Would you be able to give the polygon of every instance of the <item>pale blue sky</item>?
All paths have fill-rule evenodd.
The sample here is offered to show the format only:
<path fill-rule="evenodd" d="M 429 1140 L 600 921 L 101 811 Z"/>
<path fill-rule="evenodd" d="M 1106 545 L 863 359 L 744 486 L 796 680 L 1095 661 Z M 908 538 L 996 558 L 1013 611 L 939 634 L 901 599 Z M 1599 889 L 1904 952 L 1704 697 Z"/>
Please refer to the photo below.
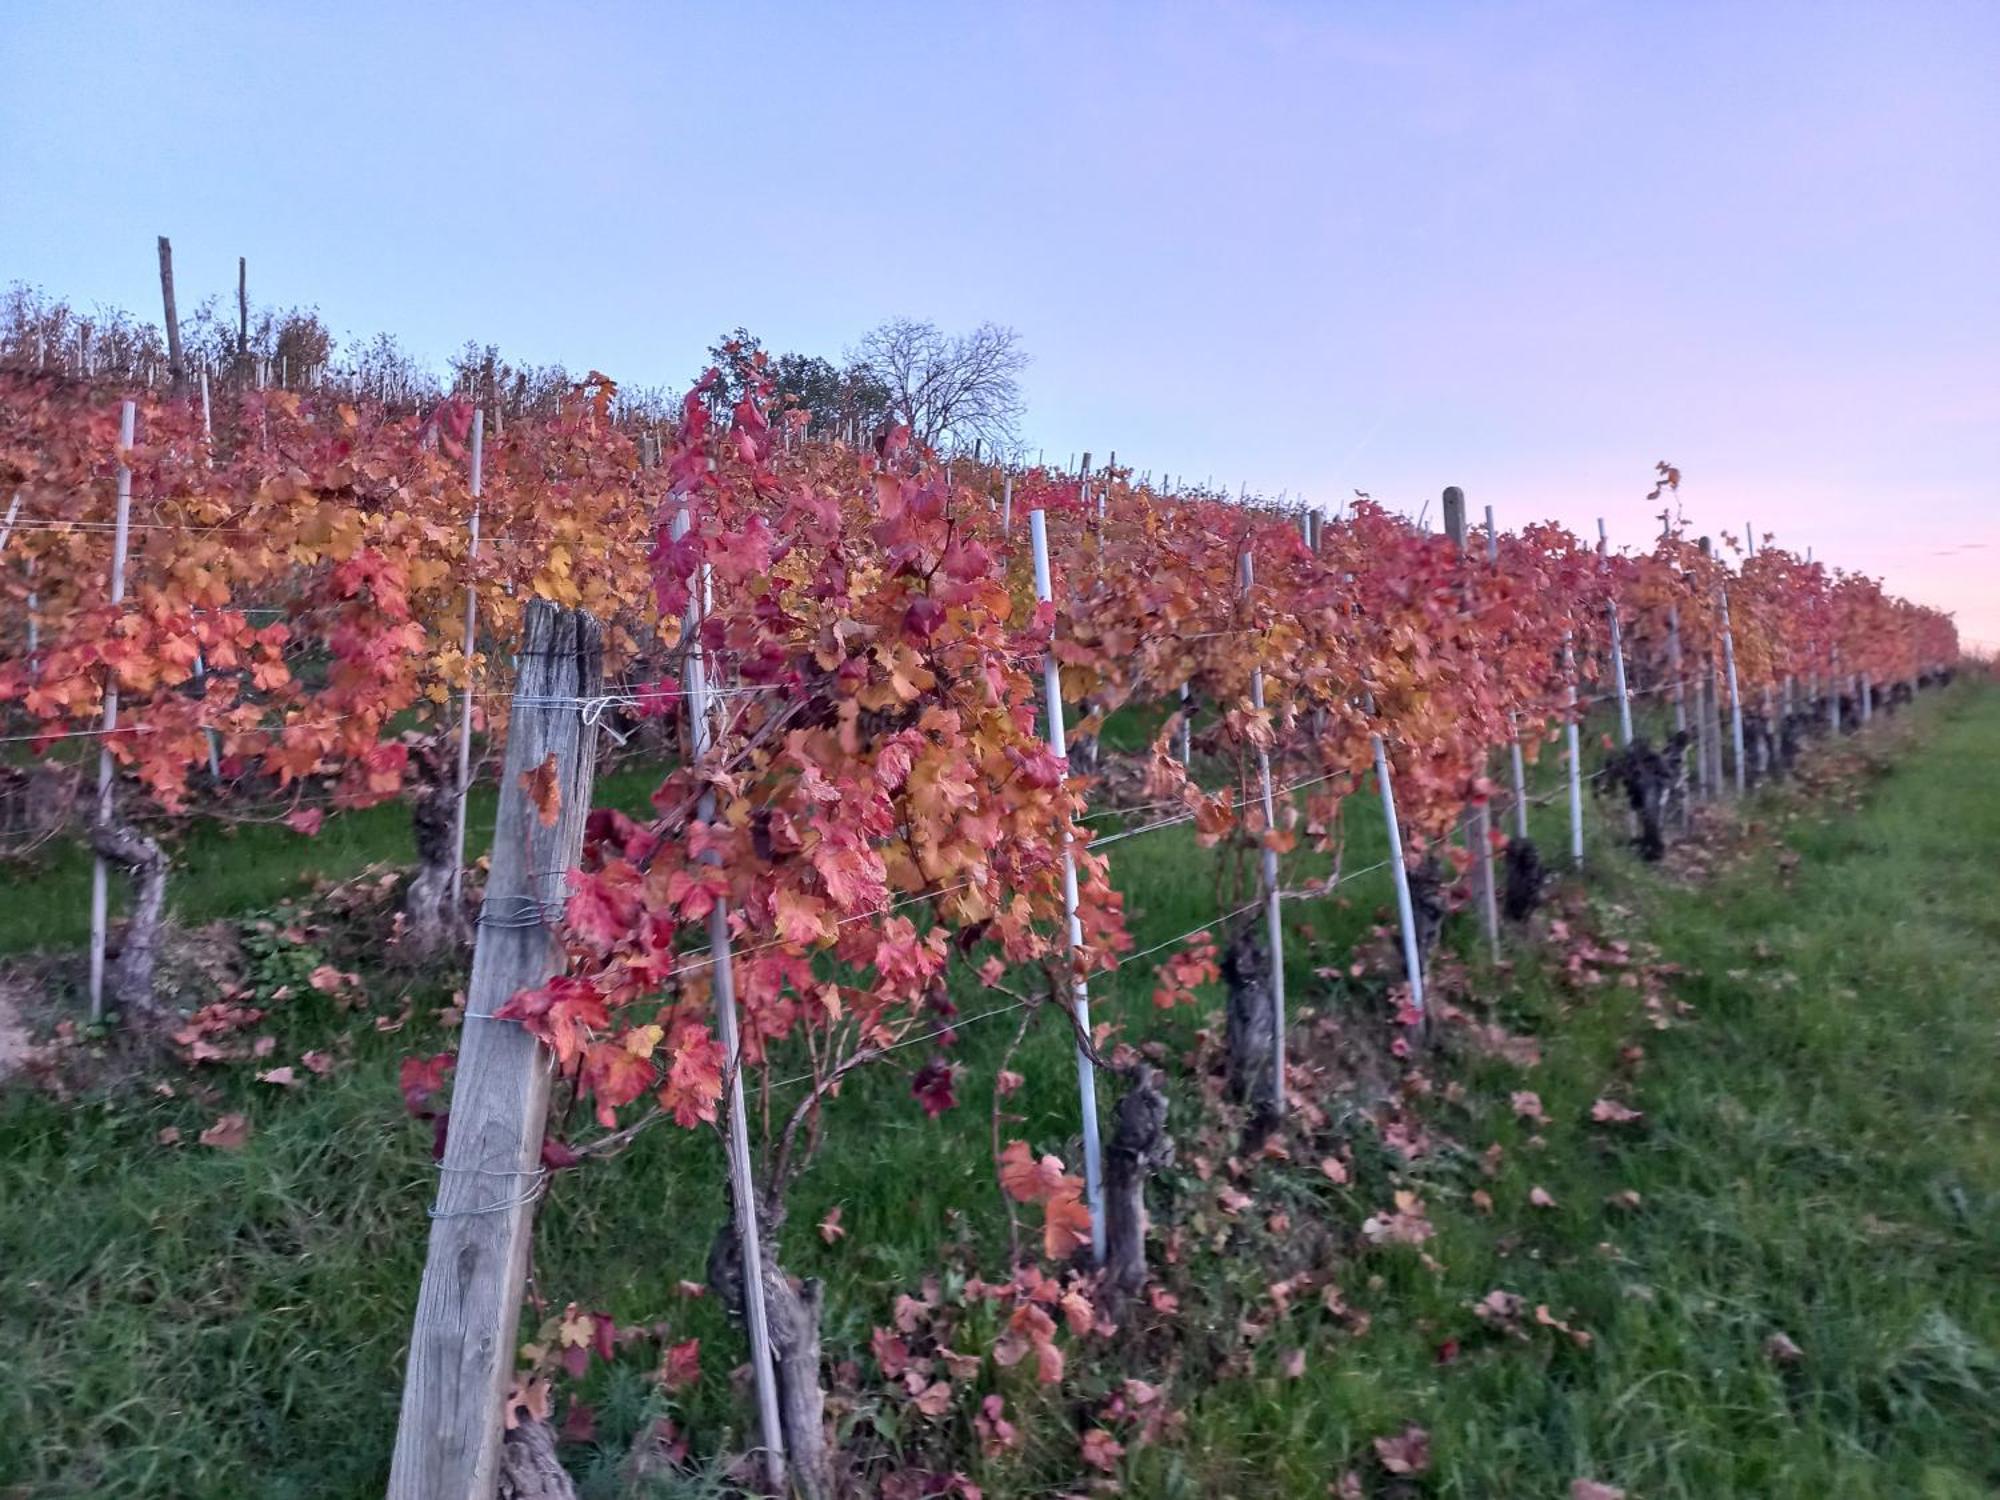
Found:
<path fill-rule="evenodd" d="M 1642 540 L 1652 461 L 1683 465 L 1687 511 L 1704 530 L 1755 524 L 1957 611 L 1968 636 L 2000 643 L 2000 4 L 1511 4 L 949 5 L 102 5 L 10 0 L 0 19 L 0 278 L 153 313 L 155 234 L 172 235 L 184 298 L 228 287 L 243 253 L 259 300 L 316 303 L 337 330 L 394 329 L 416 352 L 441 357 L 469 336 L 642 384 L 685 381 L 712 335 L 741 321 L 777 346 L 835 353 L 886 315 L 1014 324 L 1031 352 L 1029 433 L 1054 456 L 1113 449 L 1141 466 L 1337 501 L 1360 487 L 1412 508 L 1453 482 L 1512 522 L 1548 516 Z"/>

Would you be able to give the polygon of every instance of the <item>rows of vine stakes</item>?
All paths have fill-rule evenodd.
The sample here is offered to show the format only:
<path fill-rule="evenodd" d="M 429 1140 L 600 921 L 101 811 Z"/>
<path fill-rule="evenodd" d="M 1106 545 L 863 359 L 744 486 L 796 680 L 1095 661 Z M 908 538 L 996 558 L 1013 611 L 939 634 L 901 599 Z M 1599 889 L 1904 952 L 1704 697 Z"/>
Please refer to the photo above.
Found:
<path fill-rule="evenodd" d="M 545 1170 L 578 1163 L 654 1120 L 749 1128 L 725 1100 L 750 1074 L 791 1102 L 756 1183 L 737 1173 L 739 1243 L 772 1274 L 740 1277 L 739 1300 L 786 1291 L 766 1230 L 824 1133 L 823 1108 L 851 1072 L 956 1034 L 947 979 L 969 969 L 1006 1016 L 1046 1009 L 1076 1030 L 1080 1080 L 1089 1092 L 1115 1028 L 1088 1022 L 1091 976 L 1152 961 L 1163 1008 L 1217 977 L 1217 927 L 1254 950 L 1261 910 L 1274 1015 L 1244 1091 L 1269 1126 L 1288 1109 L 1278 903 L 1334 888 L 1347 801 L 1372 780 L 1389 813 L 1408 962 L 1401 1021 L 1425 1020 L 1409 881 L 1469 872 L 1470 900 L 1492 922 L 1496 867 L 1526 853 L 1522 755 L 1562 742 L 1579 857 L 1580 716 L 1593 701 L 1619 703 L 1625 783 L 1652 854 L 1691 739 L 1696 780 L 1722 791 L 1727 736 L 1736 784 L 1786 768 L 1800 737 L 1897 703 L 1958 659 L 1950 618 L 1885 594 L 1877 582 L 1748 539 L 1738 561 L 1686 535 L 1673 511 L 1679 473 L 1658 467 L 1665 525 L 1646 551 L 1614 551 L 1551 524 L 1467 532 L 1455 491 L 1448 535 L 1430 533 L 1362 498 L 1327 517 L 1156 489 L 1115 466 L 1070 474 L 934 459 L 891 433 L 868 445 L 821 440 L 753 394 L 722 415 L 699 386 L 670 430 L 634 431 L 614 420 L 614 384 L 594 375 L 556 413 L 493 427 L 461 399 L 415 413 L 248 385 L 178 397 L 0 372 L 0 672 L 10 829 L 45 836 L 81 816 L 100 861 L 96 954 L 105 963 L 102 872 L 131 876 L 134 912 L 105 983 L 113 1009 L 146 1015 L 169 859 L 159 834 L 186 818 L 272 819 L 312 836 L 328 812 L 408 799 L 420 857 L 392 935 L 405 953 L 445 953 L 468 935 L 458 889 L 474 737 L 500 742 L 512 691 L 506 667 L 530 601 L 546 600 L 599 622 L 608 688 L 531 709 L 577 714 L 666 765 L 649 819 L 595 811 L 554 921 L 563 951 L 549 978 L 506 1002 L 606 1134 L 545 1145 Z M 1236 855 L 1230 902 L 1198 931 L 1135 953 L 1107 864 L 1117 840 L 1176 825 Z M 1109 1229 L 1091 1103 L 1081 1176 L 1013 1141 L 995 1165 L 1007 1194 L 1042 1207 L 1047 1261 L 1104 1260 Z M 1117 1265 L 1096 1279 L 1026 1269 L 991 1293 L 1013 1309 L 999 1354 L 1060 1375 L 1058 1300 L 1095 1295 L 1105 1318 L 1138 1289 Z M 766 1458 L 808 1494 L 830 1482 L 822 1437 L 775 1393 L 798 1328 L 754 1346 Z M 1117 807 L 1085 810 L 1100 727 L 1128 705 L 1166 715 Z M 1651 697 L 1690 730 L 1661 746 L 1632 745 L 1631 703 Z M 954 1069 L 941 1052 L 917 1069 L 912 1092 L 933 1113 L 951 1104 Z M 549 758 L 520 784 L 551 823 L 563 793 Z M 726 965 L 732 1026 L 717 1024 L 717 969 Z M 1333 856 L 1331 876 L 1292 869 L 1308 851 Z M 413 1074 L 441 1087 L 442 1058 Z"/>

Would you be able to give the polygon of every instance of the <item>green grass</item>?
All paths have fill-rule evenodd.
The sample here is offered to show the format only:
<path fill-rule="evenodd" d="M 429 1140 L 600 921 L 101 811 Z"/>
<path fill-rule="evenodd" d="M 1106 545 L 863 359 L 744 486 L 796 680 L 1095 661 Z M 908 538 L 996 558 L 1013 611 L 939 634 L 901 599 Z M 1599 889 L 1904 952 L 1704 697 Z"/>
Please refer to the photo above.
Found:
<path fill-rule="evenodd" d="M 1354 1259 L 1340 1284 L 1373 1321 L 1366 1337 L 1337 1336 L 1316 1309 L 1257 1349 L 1249 1369 L 1177 1388 L 1188 1426 L 1176 1439 L 1128 1455 L 1127 1493 L 1318 1495 L 1347 1466 L 1371 1475 L 1368 1441 L 1414 1420 L 1431 1430 L 1436 1465 L 1418 1488 L 1447 1496 L 1561 1496 L 1576 1476 L 1617 1482 L 1635 1496 L 1973 1496 L 2000 1485 L 2000 1071 L 2000 912 L 1989 874 L 2000 837 L 2000 693 L 1967 688 L 1919 708 L 1927 741 L 1870 789 L 1861 812 L 1759 810 L 1801 856 L 1789 890 L 1768 844 L 1712 883 L 1687 887 L 1614 856 L 1592 860 L 1591 901 L 1684 966 L 1694 1020 L 1664 1034 L 1642 1030 L 1622 993 L 1579 1008 L 1523 967 L 1502 1009 L 1545 1036 L 1545 1062 L 1530 1075 L 1482 1062 L 1436 1124 L 1460 1144 L 1404 1174 L 1432 1208 L 1436 1273 L 1403 1252 Z M 432 1187 L 428 1130 L 403 1117 L 394 1077 L 400 1056 L 449 1044 L 428 1017 L 450 980 L 400 981 L 366 970 L 377 1014 L 415 1005 L 408 1028 L 386 1035 L 312 997 L 273 1012 L 277 1062 L 349 1035 L 341 1067 L 293 1092 L 251 1083 L 247 1067 L 210 1072 L 208 1099 L 137 1092 L 66 1104 L 12 1088 L 0 1102 L 0 1321 L 10 1337 L 0 1376 L 0 1494 L 23 1496 L 360 1496 L 381 1492 Z M 998 1275 L 999 1220 L 986 1149 L 985 1095 L 1006 1021 L 966 1030 L 961 1110 L 929 1122 L 911 1104 L 903 1071 L 862 1078 L 836 1104 L 832 1145 L 799 1187 L 782 1243 L 792 1269 L 828 1279 L 828 1351 L 850 1353 L 953 1242 Z M 676 1298 L 676 1281 L 697 1278 L 721 1209 L 712 1139 L 655 1131 L 616 1163 L 562 1179 L 538 1230 L 538 1288 L 704 1340 L 706 1378 L 678 1413 L 700 1453 L 742 1442 L 742 1417 L 725 1379 L 742 1345 L 710 1300 Z M 408 856 L 398 813 L 332 820 L 318 844 L 260 830 L 189 837 L 178 909 L 192 919 L 268 904 L 305 877 Z M 1176 829 L 1119 844 L 1112 859 L 1143 947 L 1214 915 L 1214 864 Z M 1349 905 L 1297 903 L 1289 969 L 1296 1004 L 1327 1003 L 1313 967 L 1342 959 L 1389 897 L 1380 873 L 1360 882 Z M 1045 1025 L 1023 1047 L 1022 1135 L 1073 1160 L 1073 1075 L 1064 1036 Z M 1073 1415 L 1049 1410 L 1021 1467 L 977 1471 L 990 1496 L 1075 1486 Z M 1482 1338 L 1466 1304 L 1501 1286 L 1594 1333 L 1594 1345 Z M 1350 1192 L 1300 1199 L 1293 1176 L 1269 1185 L 1350 1233 L 1396 1186 L 1381 1152 L 1356 1149 L 1363 1172 Z M 1094 987 L 1098 1016 L 1184 1042 L 1196 1018 L 1155 1013 L 1141 969 Z M 74 942 L 57 895 L 79 869 L 0 911 L 0 945 Z M 1578 1123 L 1631 1040 L 1647 1049 L 1632 1097 L 1644 1126 L 1612 1132 Z M 194 1133 L 226 1107 L 249 1112 L 254 1134 L 239 1153 L 155 1144 L 163 1125 Z M 629 1372 L 595 1388 L 608 1447 L 632 1427 L 646 1398 Z M 1349 869 L 1380 858 L 1379 817 L 1368 796 L 1349 805 Z M 1508 1089 L 1537 1088 L 1553 1121 L 1539 1151 L 1506 1106 Z M 1091 1343 L 1072 1361 L 1147 1374 L 1143 1350 Z M 811 1227 L 838 1202 L 849 1236 L 829 1249 Z M 1561 848 L 1561 804 L 1537 812 L 1543 849 Z M 1275 1360 L 1293 1344 L 1310 1353 L 1303 1379 L 1281 1379 Z M 1496 1140 L 1507 1154 L 1490 1182 L 1469 1161 Z M 1777 1331 L 1805 1352 L 1789 1367 L 1762 1352 Z M 1636 1215 L 1606 1210 L 1606 1194 L 1642 1193 Z M 1253 1292 L 1259 1267 L 1214 1265 Z M 1552 1192 L 1557 1210 L 1527 1208 L 1530 1184 Z M 1193 1187 L 1186 1163 L 1162 1186 L 1176 1196 Z M 1472 1210 L 1473 1188 L 1493 1193 L 1494 1215 Z"/>

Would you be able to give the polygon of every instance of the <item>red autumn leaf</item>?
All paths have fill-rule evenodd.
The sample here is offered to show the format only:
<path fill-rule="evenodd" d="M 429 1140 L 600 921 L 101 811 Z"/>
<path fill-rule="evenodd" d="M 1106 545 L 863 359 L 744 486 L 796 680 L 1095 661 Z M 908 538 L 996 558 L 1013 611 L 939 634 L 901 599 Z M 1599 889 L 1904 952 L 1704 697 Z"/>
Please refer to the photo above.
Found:
<path fill-rule="evenodd" d="M 697 1337 L 669 1347 L 664 1352 L 658 1377 L 666 1391 L 671 1394 L 687 1389 L 700 1379 L 700 1341 Z"/>
<path fill-rule="evenodd" d="M 323 809 L 317 807 L 296 809 L 285 817 L 284 823 L 295 832 L 305 836 L 313 836 L 319 833 L 323 825 L 325 814 Z"/>
<path fill-rule="evenodd" d="M 840 1222 L 843 1210 L 841 1205 L 835 1204 L 819 1222 L 818 1231 L 823 1241 L 829 1246 L 845 1236 L 847 1232 Z"/>
<path fill-rule="evenodd" d="M 956 1074 L 955 1066 L 935 1058 L 919 1070 L 912 1078 L 911 1092 L 929 1117 L 935 1118 L 956 1105 L 957 1101 L 953 1090 Z"/>
<path fill-rule="evenodd" d="M 427 1058 L 412 1056 L 403 1058 L 399 1071 L 399 1083 L 406 1109 L 415 1118 L 429 1118 L 432 1113 L 432 1100 L 445 1088 L 445 1075 L 455 1066 L 455 1053 L 442 1052 Z"/>
<path fill-rule="evenodd" d="M 542 762 L 520 776 L 520 783 L 537 812 L 539 822 L 545 827 L 553 827 L 558 819 L 561 802 L 561 790 L 558 778 L 557 756 L 552 750 Z"/>
<path fill-rule="evenodd" d="M 1089 1209 L 1074 1192 L 1049 1198 L 1045 1208 L 1044 1237 L 1044 1252 L 1051 1260 L 1062 1261 L 1092 1243 L 1092 1222 Z"/>

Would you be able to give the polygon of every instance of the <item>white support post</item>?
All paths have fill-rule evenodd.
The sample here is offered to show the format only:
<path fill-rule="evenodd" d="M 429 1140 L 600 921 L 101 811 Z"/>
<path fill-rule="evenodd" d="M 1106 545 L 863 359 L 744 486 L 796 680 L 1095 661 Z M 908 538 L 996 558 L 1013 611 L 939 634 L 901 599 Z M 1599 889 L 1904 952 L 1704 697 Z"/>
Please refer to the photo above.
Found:
<path fill-rule="evenodd" d="M 1858 689 L 1857 696 L 1859 720 L 1864 727 L 1872 721 L 1872 681 L 1869 673 L 1863 672 L 1857 676 Z"/>
<path fill-rule="evenodd" d="M 1728 602 L 1728 592 L 1726 586 L 1719 590 L 1719 603 L 1727 684 L 1731 705 L 1731 732 L 1734 767 L 1733 776 L 1736 793 L 1740 798 L 1747 789 L 1743 708 L 1739 688 Z"/>
<path fill-rule="evenodd" d="M 1672 681 L 1672 696 L 1675 732 L 1685 732 L 1687 725 L 1684 664 L 1677 605 L 1670 605 L 1668 613 L 1668 666 Z"/>
<path fill-rule="evenodd" d="M 5 549 L 8 542 L 21 506 L 21 493 L 17 490 L 11 497 L 4 522 L 0 522 L 0 555 L 4 555 Z"/>
<path fill-rule="evenodd" d="M 1186 681 L 1180 685 L 1179 696 L 1181 720 L 1179 732 L 1179 758 L 1183 767 L 1191 767 L 1191 736 L 1192 700 L 1190 686 Z"/>
<path fill-rule="evenodd" d="M 1563 644 L 1565 673 L 1567 680 L 1568 715 L 1565 730 L 1568 768 L 1568 795 L 1570 818 L 1571 863 L 1580 868 L 1584 858 L 1580 760 L 1580 743 L 1577 706 L 1578 700 L 1573 635 L 1566 630 Z"/>
<path fill-rule="evenodd" d="M 1260 744 L 1256 752 L 1262 805 L 1267 836 L 1259 853 L 1266 911 L 1267 938 L 1271 965 L 1271 992 L 1273 1011 L 1272 1097 L 1269 1102 L 1274 1118 L 1282 1118 L 1286 1112 L 1286 1016 L 1281 905 L 1282 898 L 1277 854 L 1269 839 L 1278 831 L 1269 750 Z M 1246 549 L 1239 556 L 1239 579 L 1246 606 L 1255 581 L 1252 553 Z M 1266 707 L 1261 664 L 1251 670 L 1252 707 L 1261 713 Z"/>
<path fill-rule="evenodd" d="M 124 602 L 132 479 L 128 455 L 135 441 L 136 403 L 128 399 L 121 405 L 113 557 L 110 573 L 109 600 L 114 607 Z M 89 1017 L 93 1025 L 104 1019 L 103 993 L 108 941 L 108 863 L 100 852 L 93 859 L 91 899 L 91 924 L 88 977 Z M 99 748 L 95 825 L 104 829 L 112 823 L 114 808 L 115 767 L 109 740 L 118 727 L 119 691 L 115 673 L 107 668 Z"/>
<path fill-rule="evenodd" d="M 1389 860 L 1397 902 L 1403 951 L 1411 994 L 1411 1009 L 1422 1019 L 1426 1014 L 1422 959 L 1416 931 L 1414 910 L 1394 797 L 1392 777 L 1383 736 L 1374 732 L 1371 741 L 1389 848 Z"/>
<path fill-rule="evenodd" d="M 734 1224 L 742 1262 L 745 1314 L 769 1486 L 777 1493 L 786 1493 L 786 1456 L 762 1271 L 761 1234 L 750 1147 L 741 1051 L 734 990 L 733 959 L 727 904 L 719 900 L 710 910 L 708 931 L 718 1038 L 724 1054 L 728 1083 L 727 1155 Z M 697 764 L 707 756 L 712 744 L 711 700 L 699 626 L 712 606 L 710 567 L 705 561 L 699 567 L 687 625 L 684 676 L 688 716 L 690 761 Z M 712 789 L 701 792 L 696 816 L 705 824 L 713 821 L 717 811 Z M 690 528 L 690 515 L 684 504 L 671 522 L 671 537 L 679 542 Z M 719 855 L 712 851 L 702 856 L 705 863 L 719 863 Z"/>
<path fill-rule="evenodd" d="M 1012 497 L 1014 478 L 1010 470 L 1004 477 L 1003 484 L 1002 513 L 1002 537 L 1011 537 L 1012 505 Z"/>
<path fill-rule="evenodd" d="M 1525 842 L 1529 836 L 1524 757 L 1520 740 L 1518 711 L 1509 709 L 1510 734 L 1509 753 L 1514 817 L 1517 837 Z M 1487 559 L 1496 569 L 1500 557 L 1494 508 L 1489 504 L 1485 510 Z"/>
<path fill-rule="evenodd" d="M 1100 1136 L 1094 1062 L 1080 1041 L 1076 1053 L 1087 1205 L 1090 1211 L 1093 1259 L 1101 1266 L 1105 1256 L 1105 1223 Z M 1059 666 L 1052 651 L 1044 659 L 1044 690 L 1047 741 L 1053 754 L 1066 763 L 1068 755 Z M 1062 842 L 1063 886 L 1068 949 L 1074 966 L 1082 945 L 1078 889 L 1073 848 L 1066 828 Z M 1054 601 L 1044 511 L 1038 507 L 1029 513 L 1036 599 L 1045 603 Z M 1091 1036 L 1088 986 L 1080 968 L 1073 968 L 1072 1005 L 1082 1036 Z"/>
<path fill-rule="evenodd" d="M 1839 680 L 1839 649 L 1837 644 L 1830 648 L 1830 670 L 1827 683 L 1826 697 L 1828 726 L 1834 734 L 1839 734 L 1841 727 Z"/>
<path fill-rule="evenodd" d="M 1607 588 L 1606 602 L 1615 691 L 1618 709 L 1621 746 L 1629 746 L 1634 738 L 1633 725 L 1625 661 L 1622 648 L 1622 628 L 1615 594 Z M 1600 556 L 1608 577 L 1608 535 L 1604 518 L 1598 518 Z"/>
<path fill-rule="evenodd" d="M 474 701 L 474 678 L 473 669 L 477 616 L 476 564 L 479 556 L 483 476 L 484 409 L 474 411 L 471 437 L 470 486 L 471 508 L 462 652 L 465 673 L 457 747 L 453 858 L 449 897 L 453 913 L 458 911 L 461 899 L 471 768 L 471 750 Z"/>

